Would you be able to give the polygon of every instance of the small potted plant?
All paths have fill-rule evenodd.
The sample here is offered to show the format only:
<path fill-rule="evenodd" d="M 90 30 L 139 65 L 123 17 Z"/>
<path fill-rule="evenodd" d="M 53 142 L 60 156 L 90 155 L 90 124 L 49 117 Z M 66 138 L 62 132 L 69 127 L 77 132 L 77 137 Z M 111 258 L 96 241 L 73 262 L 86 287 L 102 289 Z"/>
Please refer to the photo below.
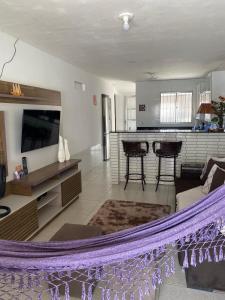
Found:
<path fill-rule="evenodd" d="M 214 123 L 217 123 L 218 125 L 218 131 L 224 131 L 223 123 L 224 121 L 223 119 L 225 115 L 225 97 L 221 96 L 219 97 L 219 101 L 212 101 L 212 105 L 215 111 L 216 116 L 210 120 Z"/>

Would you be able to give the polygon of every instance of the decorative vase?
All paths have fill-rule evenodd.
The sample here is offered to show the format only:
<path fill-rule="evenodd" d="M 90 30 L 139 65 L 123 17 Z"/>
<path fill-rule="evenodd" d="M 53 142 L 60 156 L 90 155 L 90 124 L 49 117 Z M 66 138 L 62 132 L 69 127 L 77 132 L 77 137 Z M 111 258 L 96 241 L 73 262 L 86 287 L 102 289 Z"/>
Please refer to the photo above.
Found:
<path fill-rule="evenodd" d="M 58 156 L 58 161 L 61 163 L 65 161 L 65 151 L 63 141 L 63 139 L 60 135 L 59 137 L 59 141 Z"/>
<path fill-rule="evenodd" d="M 70 160 L 70 154 L 68 146 L 68 140 L 66 139 L 64 139 L 64 143 L 65 153 L 65 159 L 66 161 Z"/>

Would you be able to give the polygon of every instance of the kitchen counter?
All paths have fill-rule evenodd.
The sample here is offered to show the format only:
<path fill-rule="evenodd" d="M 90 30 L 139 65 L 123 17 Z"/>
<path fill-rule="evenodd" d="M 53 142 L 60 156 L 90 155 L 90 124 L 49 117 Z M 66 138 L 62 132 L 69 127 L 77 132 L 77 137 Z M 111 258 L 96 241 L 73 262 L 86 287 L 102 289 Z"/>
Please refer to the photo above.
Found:
<path fill-rule="evenodd" d="M 208 154 L 216 156 L 225 156 L 225 132 L 211 133 L 203 132 L 199 131 L 199 132 L 181 129 L 176 130 L 172 129 L 160 129 L 162 130 L 126 131 L 110 132 L 111 171 L 112 183 L 118 185 L 121 181 L 125 181 L 126 163 L 126 158 L 123 151 L 122 140 L 127 140 L 148 141 L 150 150 L 148 154 L 144 159 L 144 164 L 147 183 L 155 183 L 156 179 L 158 164 L 158 159 L 152 151 L 152 142 L 161 140 L 178 141 L 183 141 L 181 152 L 177 159 L 177 175 L 180 175 L 181 164 L 184 163 L 197 162 L 204 163 Z M 167 174 L 173 174 L 173 160 L 169 159 L 162 159 L 162 173 Z M 130 171 L 136 173 L 140 173 L 140 160 L 135 158 L 130 161 Z"/>
<path fill-rule="evenodd" d="M 225 133 L 224 131 L 222 132 L 208 132 L 201 130 L 195 130 L 195 131 L 191 129 L 155 129 L 147 130 L 148 129 L 144 130 L 128 131 L 121 130 L 113 131 L 109 132 L 111 133 L 163 133 L 167 132 L 172 133 L 199 133 L 208 134 L 206 133 L 215 134 L 215 133 L 218 134 Z"/>

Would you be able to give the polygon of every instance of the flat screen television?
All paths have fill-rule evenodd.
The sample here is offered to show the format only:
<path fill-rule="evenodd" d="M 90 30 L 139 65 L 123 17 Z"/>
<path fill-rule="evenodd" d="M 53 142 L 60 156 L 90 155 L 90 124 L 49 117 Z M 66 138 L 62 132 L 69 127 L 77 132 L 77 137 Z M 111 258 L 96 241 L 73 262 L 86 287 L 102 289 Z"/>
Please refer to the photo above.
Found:
<path fill-rule="evenodd" d="M 22 153 L 41 148 L 56 144 L 58 144 L 59 137 L 60 117 L 60 111 L 52 110 L 24 110 L 23 113 L 22 128 L 22 132 L 21 151 Z"/>

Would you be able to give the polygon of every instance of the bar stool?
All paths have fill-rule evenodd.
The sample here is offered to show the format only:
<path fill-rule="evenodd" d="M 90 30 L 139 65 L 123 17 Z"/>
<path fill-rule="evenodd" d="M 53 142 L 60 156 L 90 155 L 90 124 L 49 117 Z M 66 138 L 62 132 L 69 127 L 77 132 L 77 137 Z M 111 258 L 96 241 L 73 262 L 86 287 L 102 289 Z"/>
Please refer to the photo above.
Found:
<path fill-rule="evenodd" d="M 123 149 L 125 153 L 126 159 L 126 176 L 125 174 L 126 182 L 124 187 L 124 191 L 126 188 L 129 180 L 141 180 L 142 184 L 142 188 L 144 192 L 144 185 L 146 184 L 145 180 L 144 167 L 144 156 L 146 156 L 149 151 L 149 143 L 146 141 L 128 141 L 122 140 L 123 145 Z M 141 173 L 130 173 L 130 158 L 141 158 Z M 141 176 L 138 178 L 130 178 L 130 175 L 134 175 Z"/>
<path fill-rule="evenodd" d="M 156 188 L 155 191 L 157 191 L 159 184 L 160 181 L 167 182 L 174 182 L 176 177 L 176 159 L 181 150 L 182 145 L 182 141 L 177 142 L 171 141 L 154 141 L 152 145 L 153 151 L 159 159 L 158 166 L 158 175 L 156 176 L 157 182 Z M 161 159 L 163 158 L 173 158 L 174 166 L 174 170 L 173 175 L 163 174 L 161 174 Z M 173 179 L 172 180 L 168 179 L 161 179 L 162 175 L 164 177 L 173 177 Z"/>

